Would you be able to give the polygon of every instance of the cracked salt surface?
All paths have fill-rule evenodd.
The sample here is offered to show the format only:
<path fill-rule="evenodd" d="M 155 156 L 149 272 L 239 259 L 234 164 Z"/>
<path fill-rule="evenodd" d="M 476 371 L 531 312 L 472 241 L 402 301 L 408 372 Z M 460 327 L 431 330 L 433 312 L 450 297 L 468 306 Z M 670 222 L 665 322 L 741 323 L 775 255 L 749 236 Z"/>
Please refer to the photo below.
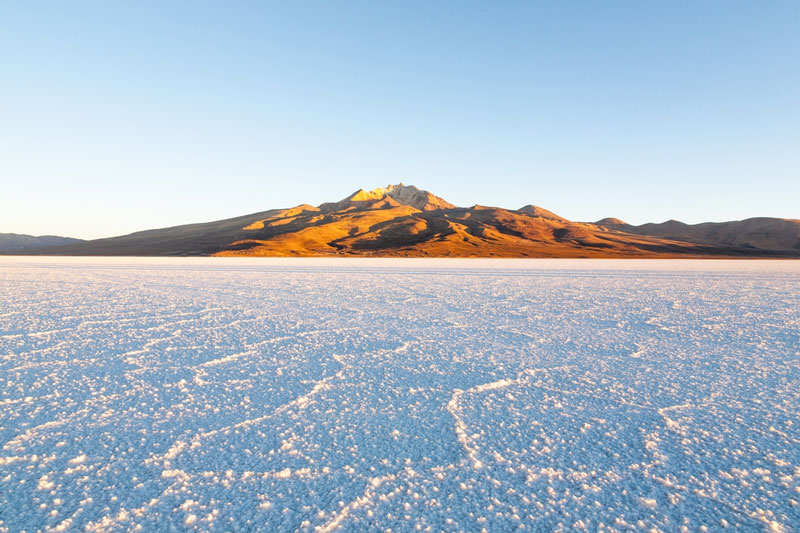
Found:
<path fill-rule="evenodd" d="M 718 530 L 726 527 L 789 532 L 800 523 L 800 262 L 739 261 L 148 259 L 0 258 L 0 530 L 300 530 L 309 531 L 414 530 L 447 531 L 572 530 Z"/>

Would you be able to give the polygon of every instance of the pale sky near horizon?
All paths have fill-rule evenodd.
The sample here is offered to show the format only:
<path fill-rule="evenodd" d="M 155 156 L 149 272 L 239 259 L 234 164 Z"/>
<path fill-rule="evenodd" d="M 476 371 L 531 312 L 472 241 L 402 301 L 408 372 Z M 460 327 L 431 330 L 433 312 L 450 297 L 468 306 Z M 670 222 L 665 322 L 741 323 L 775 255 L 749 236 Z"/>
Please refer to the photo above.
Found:
<path fill-rule="evenodd" d="M 692 223 L 768 216 L 800 219 L 800 1 L 641 2 L 632 0 L 603 2 L 43 2 L 7 1 L 0 5 L 0 231 L 93 238 L 179 224 L 220 219 L 279 207 L 339 200 L 355 190 L 400 182 L 416 185 L 459 205 L 485 204 L 516 209 L 531 202 L 574 220 L 595 220 L 611 215 L 636 224 L 673 218 Z"/>

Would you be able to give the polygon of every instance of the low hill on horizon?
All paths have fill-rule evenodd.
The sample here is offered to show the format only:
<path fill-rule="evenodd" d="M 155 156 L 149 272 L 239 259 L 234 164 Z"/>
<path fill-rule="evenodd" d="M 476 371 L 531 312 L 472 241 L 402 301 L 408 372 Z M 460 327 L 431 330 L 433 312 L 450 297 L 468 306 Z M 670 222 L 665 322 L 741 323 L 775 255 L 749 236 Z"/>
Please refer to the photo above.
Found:
<path fill-rule="evenodd" d="M 0 253 L 11 253 L 20 252 L 57 246 L 76 244 L 85 241 L 81 239 L 49 235 L 39 236 L 34 236 L 25 234 L 9 233 L 0 233 Z"/>
<path fill-rule="evenodd" d="M 593 223 L 571 221 L 531 203 L 517 210 L 484 206 L 458 207 L 427 191 L 400 183 L 367 191 L 360 189 L 341 200 L 315 206 L 304 204 L 286 209 L 275 209 L 223 220 L 142 231 L 123 236 L 70 243 L 35 249 L 19 249 L 17 253 L 45 255 L 216 256 L 376 256 L 399 257 L 800 257 L 800 220 L 763 218 L 732 222 L 689 225 L 676 222 L 631 226 L 618 219 L 609 218 Z"/>
<path fill-rule="evenodd" d="M 597 222 L 596 224 L 607 228 L 634 234 L 655 236 L 680 241 L 734 247 L 757 250 L 794 250 L 800 253 L 800 220 L 763 217 L 758 217 L 737 221 L 715 223 L 710 222 L 691 225 L 675 220 L 671 220 L 661 223 L 648 223 L 637 226 L 628 224 L 618 219 L 608 218 Z"/>

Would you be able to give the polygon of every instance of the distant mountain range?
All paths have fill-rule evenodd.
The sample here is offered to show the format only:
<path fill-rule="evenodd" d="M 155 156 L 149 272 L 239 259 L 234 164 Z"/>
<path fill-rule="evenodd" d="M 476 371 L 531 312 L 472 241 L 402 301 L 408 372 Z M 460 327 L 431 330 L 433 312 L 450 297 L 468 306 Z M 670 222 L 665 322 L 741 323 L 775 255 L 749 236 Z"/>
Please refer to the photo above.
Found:
<path fill-rule="evenodd" d="M 424 257 L 800 257 L 800 219 L 755 218 L 741 221 L 690 225 L 675 221 L 634 226 L 612 217 L 592 223 L 570 221 L 540 207 L 529 205 L 513 210 L 477 205 L 468 208 L 458 207 L 429 192 L 415 187 L 398 184 L 368 191 L 360 190 L 337 202 L 271 210 L 219 221 L 144 231 L 123 236 L 85 241 L 55 237 L 14 236 L 17 240 L 0 238 L 0 253 L 47 255 L 215 256 L 367 256 Z"/>

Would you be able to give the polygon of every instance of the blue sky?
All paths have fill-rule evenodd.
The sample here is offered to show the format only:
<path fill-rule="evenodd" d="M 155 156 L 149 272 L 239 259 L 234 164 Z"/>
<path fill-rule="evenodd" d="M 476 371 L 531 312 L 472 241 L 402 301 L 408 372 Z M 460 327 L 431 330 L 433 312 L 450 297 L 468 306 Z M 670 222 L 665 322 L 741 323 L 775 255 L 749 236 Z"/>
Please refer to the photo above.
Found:
<path fill-rule="evenodd" d="M 614 216 L 636 223 L 674 218 L 688 222 L 767 216 L 800 217 L 800 1 L 630 2 L 34 2 L 12 1 L 0 4 L 0 232 L 100 237 L 157 227 L 224 218 L 279 207 L 336 200 L 355 190 L 403 181 L 429 190 L 459 205 L 483 204 L 517 208 L 531 202 L 578 221 Z"/>

